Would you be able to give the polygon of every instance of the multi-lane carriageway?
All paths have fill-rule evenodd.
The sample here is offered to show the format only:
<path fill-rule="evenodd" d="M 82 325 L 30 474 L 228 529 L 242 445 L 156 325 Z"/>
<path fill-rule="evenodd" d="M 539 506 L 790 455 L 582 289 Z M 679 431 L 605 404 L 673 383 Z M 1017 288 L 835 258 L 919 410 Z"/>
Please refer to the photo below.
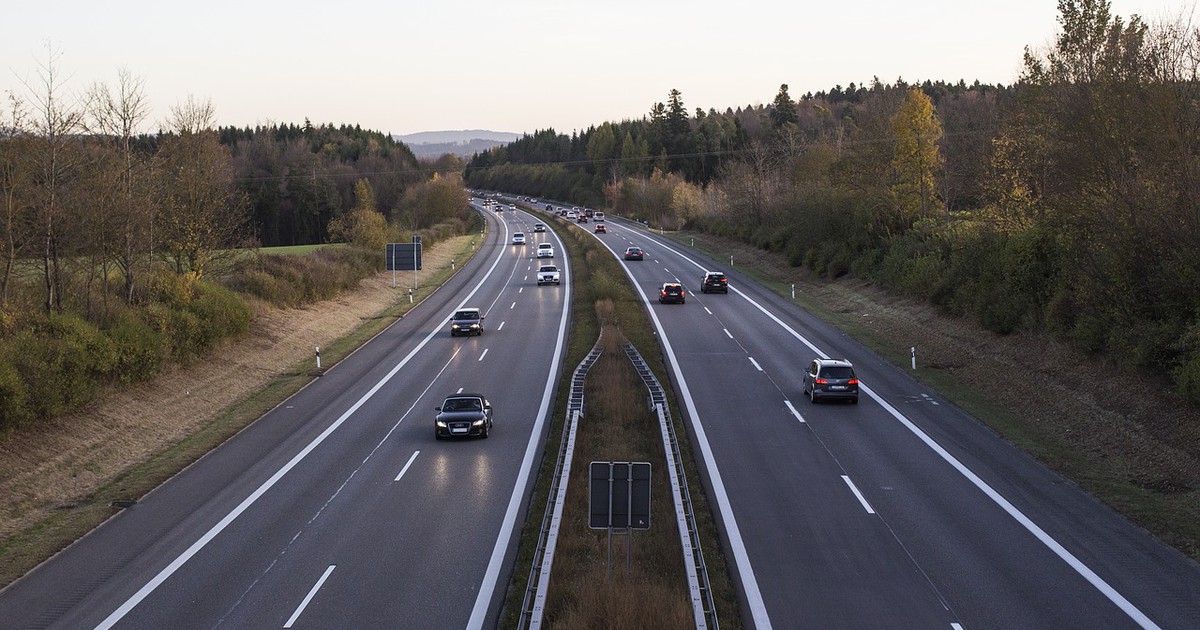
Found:
<path fill-rule="evenodd" d="M 0 615 L 5 627 L 310 627 L 491 627 L 496 623 L 513 553 L 513 531 L 523 518 L 532 467 L 540 452 L 550 394 L 560 375 L 571 271 L 555 233 L 533 233 L 532 224 L 547 217 L 519 212 L 485 213 L 492 227 L 479 255 L 432 298 L 291 400 L 0 595 Z M 617 256 L 630 244 L 646 249 L 646 260 L 624 263 L 658 330 L 735 579 L 746 625 L 761 628 L 1200 628 L 1200 567 L 1160 543 L 851 339 L 740 274 L 631 224 L 609 220 L 609 233 L 595 236 Z M 442 443 L 433 439 L 431 407 L 459 389 L 483 391 L 496 407 L 497 426 L 489 440 Z M 802 395 L 798 372 L 815 355 L 852 359 L 864 384 L 860 405 L 811 404 Z M 452 308 L 468 304 L 486 309 L 487 332 L 479 337 L 450 339 L 444 324 Z M 555 242 L 564 284 L 537 288 L 532 250 L 538 240 Z M 700 295 L 697 284 L 706 267 L 728 272 L 732 281 L 729 295 Z M 685 305 L 658 305 L 656 287 L 669 280 L 682 282 L 690 292 Z M 525 248 L 508 244 L 513 230 L 532 236 Z"/>

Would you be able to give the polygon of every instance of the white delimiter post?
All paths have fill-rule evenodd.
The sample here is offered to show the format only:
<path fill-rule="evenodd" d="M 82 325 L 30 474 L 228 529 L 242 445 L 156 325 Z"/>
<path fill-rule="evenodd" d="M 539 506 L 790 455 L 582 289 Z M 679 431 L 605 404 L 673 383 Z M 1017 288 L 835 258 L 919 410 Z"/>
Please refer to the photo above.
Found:
<path fill-rule="evenodd" d="M 321 360 L 319 347 L 315 347 L 316 359 L 316 366 L 319 370 L 321 367 Z"/>
<path fill-rule="evenodd" d="M 915 346 L 910 348 L 911 354 L 911 361 L 912 369 L 915 370 L 916 368 L 916 353 Z"/>

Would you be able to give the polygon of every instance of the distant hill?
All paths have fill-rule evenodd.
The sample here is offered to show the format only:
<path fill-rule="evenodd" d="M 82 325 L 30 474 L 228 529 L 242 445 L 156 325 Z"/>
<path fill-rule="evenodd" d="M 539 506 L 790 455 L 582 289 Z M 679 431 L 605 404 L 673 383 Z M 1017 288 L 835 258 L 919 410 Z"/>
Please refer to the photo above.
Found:
<path fill-rule="evenodd" d="M 392 136 L 397 140 L 407 145 L 417 157 L 438 157 L 447 152 L 467 157 L 499 145 L 507 144 L 521 137 L 521 134 L 483 130 L 452 130 L 424 132 Z"/>

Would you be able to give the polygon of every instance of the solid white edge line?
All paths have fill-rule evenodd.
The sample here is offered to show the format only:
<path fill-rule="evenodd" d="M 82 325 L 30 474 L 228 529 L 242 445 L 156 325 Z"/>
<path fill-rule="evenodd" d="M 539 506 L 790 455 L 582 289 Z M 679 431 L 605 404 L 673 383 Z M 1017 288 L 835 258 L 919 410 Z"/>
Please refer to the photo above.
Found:
<path fill-rule="evenodd" d="M 762 367 L 757 363 L 753 357 L 748 357 L 748 358 L 755 368 L 759 371 L 763 371 Z"/>
<path fill-rule="evenodd" d="M 405 465 L 394 479 L 394 482 L 398 482 L 404 475 L 413 463 L 419 454 L 420 450 L 414 452 Z"/>
<path fill-rule="evenodd" d="M 533 630 L 540 628 L 550 583 L 550 576 L 569 483 L 569 475 L 572 465 L 580 412 L 577 410 L 572 412 L 565 450 L 563 467 L 560 472 L 562 481 L 555 496 L 555 501 L 543 556 L 529 628 Z"/>
<path fill-rule="evenodd" d="M 490 349 L 491 348 L 485 348 L 484 352 L 481 354 L 478 360 L 479 362 L 483 362 L 482 361 Z"/>
<path fill-rule="evenodd" d="M 283 628 L 291 628 L 323 584 L 334 570 L 337 565 L 330 565 L 319 579 L 314 585 L 286 623 L 284 624 Z"/>
<path fill-rule="evenodd" d="M 785 399 L 785 404 L 793 415 L 802 423 L 806 422 L 802 416 L 795 408 L 790 401 Z"/>
<path fill-rule="evenodd" d="M 95 630 L 107 630 L 112 627 L 243 513 L 285 475 L 334 432 L 354 413 L 400 371 L 431 340 L 443 330 L 450 319 L 449 314 L 439 326 L 429 332 L 426 337 L 343 414 L 237 506 L 123 603 L 97 626 Z M 502 248 L 489 270 L 460 304 L 458 308 L 462 308 L 484 284 L 496 268 L 505 253 Z"/>
<path fill-rule="evenodd" d="M 727 337 L 731 339 L 735 338 L 733 336 L 728 329 L 723 328 L 723 330 L 727 336 Z"/>
<path fill-rule="evenodd" d="M 922 441 L 959 472 L 1068 565 L 1143 628 L 1150 629 L 1160 629 L 1155 623 L 1104 580 L 1002 496 L 890 404 L 868 387 L 860 382 L 860 389 L 884 408 Z M 730 287 L 733 291 L 747 301 L 823 359 L 829 357 L 808 340 L 764 307 L 735 287 Z M 651 240 L 703 270 L 704 268 L 681 252 L 661 242 Z"/>
<path fill-rule="evenodd" d="M 496 542 L 467 625 L 468 630 L 478 630 L 482 628 L 497 584 L 505 553 L 515 531 L 516 521 L 523 502 L 524 490 L 528 482 L 535 458 L 539 453 L 538 446 L 557 381 L 558 373 L 565 345 L 566 330 L 570 312 L 571 283 L 567 283 L 563 296 L 563 310 L 560 320 L 556 346 L 538 414 L 531 432 L 518 477 L 513 489 L 500 531 L 497 536 Z M 564 257 L 563 272 L 569 272 L 569 257 Z M 554 234 L 561 248 L 563 242 Z"/>
<path fill-rule="evenodd" d="M 633 276 L 628 264 L 620 261 L 623 268 L 640 297 L 658 333 L 665 353 L 692 423 L 696 445 L 700 448 L 714 492 L 721 518 L 726 527 L 726 533 L 754 625 L 757 630 L 769 630 L 772 626 L 733 510 L 703 424 L 678 360 L 662 325 L 645 292 Z M 618 255 L 607 243 L 600 241 L 614 255 Z"/>
<path fill-rule="evenodd" d="M 846 484 L 850 489 L 868 514 L 875 514 L 875 512 L 868 502 L 852 481 L 847 475 L 841 475 L 841 477 Z"/>

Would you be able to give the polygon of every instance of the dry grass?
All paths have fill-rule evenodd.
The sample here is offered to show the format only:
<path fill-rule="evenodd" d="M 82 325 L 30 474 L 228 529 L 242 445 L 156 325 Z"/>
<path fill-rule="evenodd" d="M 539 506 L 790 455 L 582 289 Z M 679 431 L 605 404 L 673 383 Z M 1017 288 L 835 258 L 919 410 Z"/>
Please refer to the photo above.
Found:
<path fill-rule="evenodd" d="M 323 368 L 327 368 L 408 309 L 407 285 L 391 289 L 391 273 L 382 273 L 363 281 L 358 289 L 331 300 L 296 309 L 275 309 L 257 302 L 251 331 L 246 337 L 222 347 L 203 360 L 127 389 L 109 392 L 90 405 L 29 430 L 0 436 L 0 496 L 6 499 L 0 515 L 0 585 L 5 585 L 116 512 L 107 505 L 113 499 L 136 499 L 310 381 L 315 369 L 314 347 L 322 347 Z M 467 259 L 479 237 L 475 235 L 445 241 L 425 254 L 418 301 L 433 290 L 450 274 L 450 258 Z M 338 341 L 359 331 L 355 342 Z"/>
<path fill-rule="evenodd" d="M 693 623 L 678 533 L 675 523 L 669 482 L 656 415 L 647 410 L 644 386 L 621 349 L 625 340 L 619 331 L 607 327 L 601 339 L 603 354 L 588 373 L 585 388 L 585 414 L 580 420 L 575 455 L 544 620 L 550 628 L 689 628 Z M 588 529 L 588 464 L 592 461 L 639 461 L 652 463 L 651 504 L 651 529 L 635 532 L 631 539 L 614 535 L 611 577 L 608 572 L 608 532 Z M 630 570 L 625 567 L 626 542 L 632 543 Z"/>

